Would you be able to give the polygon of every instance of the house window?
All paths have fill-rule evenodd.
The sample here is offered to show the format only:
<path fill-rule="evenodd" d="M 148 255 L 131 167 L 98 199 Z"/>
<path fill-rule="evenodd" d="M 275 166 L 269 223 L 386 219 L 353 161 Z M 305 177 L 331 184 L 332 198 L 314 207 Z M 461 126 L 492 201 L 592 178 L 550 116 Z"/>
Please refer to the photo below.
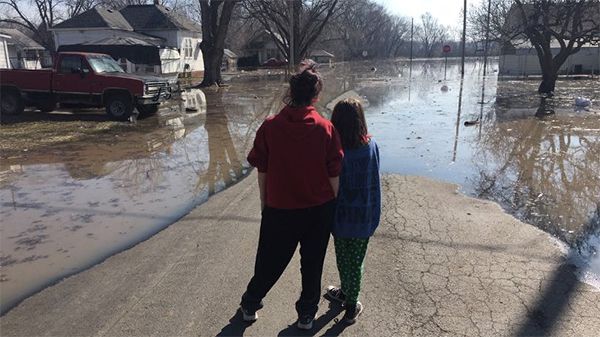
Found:
<path fill-rule="evenodd" d="M 183 42 L 183 50 L 184 58 L 188 59 L 193 57 L 193 52 L 194 48 L 193 46 L 192 39 L 184 39 Z"/>

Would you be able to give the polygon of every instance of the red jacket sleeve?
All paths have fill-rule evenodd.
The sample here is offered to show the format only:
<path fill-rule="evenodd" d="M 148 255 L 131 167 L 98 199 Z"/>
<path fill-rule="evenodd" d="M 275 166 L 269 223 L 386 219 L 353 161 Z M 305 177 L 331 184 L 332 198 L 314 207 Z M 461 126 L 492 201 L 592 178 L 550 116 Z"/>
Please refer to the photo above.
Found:
<path fill-rule="evenodd" d="M 268 168 L 268 148 L 266 140 L 265 129 L 265 125 L 264 122 L 257 131 L 252 150 L 250 152 L 247 158 L 248 162 L 253 166 L 257 168 L 260 173 L 266 173 Z"/>
<path fill-rule="evenodd" d="M 343 150 L 341 145 L 341 141 L 339 135 L 334 127 L 332 125 L 331 130 L 331 139 L 328 146 L 327 153 L 327 168 L 329 177 L 338 177 L 341 173 L 343 156 L 344 156 Z"/>

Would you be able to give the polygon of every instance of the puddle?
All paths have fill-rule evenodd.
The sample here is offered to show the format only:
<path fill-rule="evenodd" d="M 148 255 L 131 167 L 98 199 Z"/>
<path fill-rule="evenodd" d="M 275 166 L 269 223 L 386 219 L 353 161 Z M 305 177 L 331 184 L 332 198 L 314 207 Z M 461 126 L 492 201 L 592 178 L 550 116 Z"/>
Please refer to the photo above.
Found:
<path fill-rule="evenodd" d="M 218 90 L 190 91 L 160 110 L 159 115 L 132 124 L 111 122 L 98 111 L 87 111 L 80 115 L 58 114 L 47 116 L 29 112 L 19 121 L 2 124 L 1 143 L 11 145 L 1 147 L 0 184 L 1 253 L 0 298 L 3 312 L 28 295 L 65 276 L 81 270 L 158 232 L 213 194 L 242 178 L 249 171 L 245 158 L 256 130 L 266 115 L 279 110 L 283 89 L 283 75 L 241 74 L 230 78 L 232 86 Z M 461 85 L 458 62 L 450 59 L 445 81 L 443 61 L 421 61 L 413 63 L 412 72 L 407 62 L 401 61 L 374 65 L 369 63 L 340 63 L 334 68 L 322 67 L 326 86 L 317 108 L 324 113 L 339 96 L 358 95 L 364 100 L 370 130 L 380 145 L 383 172 L 420 175 L 459 184 L 466 194 L 497 201 L 508 211 L 567 242 L 578 253 L 581 276 L 589 279 L 600 275 L 599 249 L 600 143 L 600 86 L 598 80 L 560 81 L 558 97 L 543 101 L 536 95 L 537 81 L 496 81 L 497 62 L 493 61 L 483 89 L 482 62 L 471 60 L 467 63 L 465 78 Z M 589 110 L 575 110 L 573 101 L 579 95 L 596 100 Z"/>

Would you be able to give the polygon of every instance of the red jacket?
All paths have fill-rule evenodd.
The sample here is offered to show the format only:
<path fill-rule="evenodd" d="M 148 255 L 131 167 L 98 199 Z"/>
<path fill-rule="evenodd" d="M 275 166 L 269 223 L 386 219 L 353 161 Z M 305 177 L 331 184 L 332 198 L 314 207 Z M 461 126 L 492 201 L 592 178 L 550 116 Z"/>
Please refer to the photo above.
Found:
<path fill-rule="evenodd" d="M 298 209 L 321 205 L 331 200 L 335 197 L 329 181 L 330 177 L 340 176 L 343 153 L 340 138 L 331 122 L 320 116 L 313 106 L 296 108 L 285 107 L 280 113 L 265 120 L 257 132 L 253 148 L 248 156 L 248 162 L 262 173 L 266 173 L 266 206 L 283 209 Z"/>

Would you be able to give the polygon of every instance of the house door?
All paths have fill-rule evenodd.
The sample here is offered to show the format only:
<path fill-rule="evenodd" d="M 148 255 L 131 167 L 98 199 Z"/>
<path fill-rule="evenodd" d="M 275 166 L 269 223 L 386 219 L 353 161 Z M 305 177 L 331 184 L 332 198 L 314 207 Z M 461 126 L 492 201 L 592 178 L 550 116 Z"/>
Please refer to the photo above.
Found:
<path fill-rule="evenodd" d="M 90 77 L 93 75 L 87 62 L 82 56 L 76 55 L 64 55 L 61 59 L 57 71 L 54 76 L 53 89 L 60 97 L 62 101 L 73 101 L 78 102 L 90 100 L 91 88 L 91 84 Z"/>

